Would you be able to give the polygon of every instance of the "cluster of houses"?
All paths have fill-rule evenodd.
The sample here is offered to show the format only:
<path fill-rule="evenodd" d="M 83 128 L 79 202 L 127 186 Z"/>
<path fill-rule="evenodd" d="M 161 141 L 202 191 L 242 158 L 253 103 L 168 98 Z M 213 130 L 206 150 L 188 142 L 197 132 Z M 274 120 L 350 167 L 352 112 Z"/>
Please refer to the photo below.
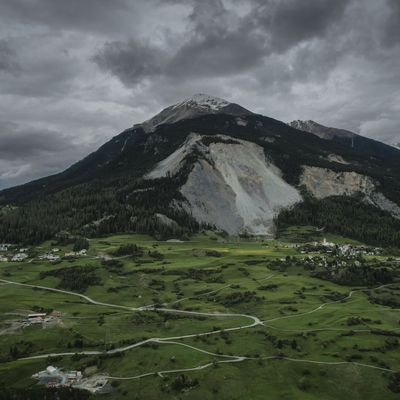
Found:
<path fill-rule="evenodd" d="M 0 243 L 0 251 L 5 252 L 3 251 L 8 251 L 9 249 L 13 247 L 13 245 L 11 244 L 4 243 Z"/>
<path fill-rule="evenodd" d="M 82 373 L 79 371 L 69 371 L 65 372 L 53 366 L 49 366 L 44 370 L 32 375 L 32 378 L 39 380 L 39 383 L 47 386 L 48 387 L 56 387 L 71 386 L 74 384 L 79 382 L 82 378 Z"/>
<path fill-rule="evenodd" d="M 22 262 L 28 258 L 29 248 L 21 248 L 17 250 L 15 249 L 15 245 L 3 243 L 0 245 L 0 262 Z M 54 262 L 60 261 L 62 257 L 67 258 L 72 258 L 86 256 L 88 251 L 85 249 L 78 251 L 65 252 L 64 256 L 60 255 L 60 248 L 52 248 L 51 250 L 45 253 L 38 256 L 38 259 L 47 261 Z"/>
<path fill-rule="evenodd" d="M 55 261 L 59 261 L 61 258 L 57 253 L 61 250 L 58 248 L 53 248 L 48 252 L 38 257 L 39 260 Z"/>
<path fill-rule="evenodd" d="M 64 257 L 68 258 L 72 258 L 82 256 L 86 256 L 87 254 L 87 250 L 85 249 L 83 249 L 79 251 L 74 252 L 76 251 L 66 252 L 64 255 Z"/>
<path fill-rule="evenodd" d="M 324 238 L 322 242 L 314 242 L 300 247 L 300 253 L 304 254 L 315 253 L 325 253 L 334 255 L 341 256 L 353 257 L 361 255 L 368 256 L 374 256 L 378 255 L 382 253 L 382 249 L 377 247 L 373 248 L 361 245 L 357 246 L 349 244 L 343 244 L 339 245 L 332 242 L 329 242 Z"/>
<path fill-rule="evenodd" d="M 40 325 L 43 327 L 53 326 L 61 322 L 61 313 L 56 311 L 54 311 L 50 314 L 44 313 L 31 313 L 26 316 L 22 322 L 22 327 L 25 327 L 33 325 Z"/>
<path fill-rule="evenodd" d="M 25 260 L 28 256 L 27 251 L 28 253 L 28 248 L 20 248 L 17 252 L 11 255 L 5 254 L 0 254 L 0 262 L 6 262 L 10 261 L 15 262 L 20 262 Z M 0 252 L 8 252 L 13 249 L 14 249 L 15 245 L 5 243 L 1 243 L 0 246 Z"/>
<path fill-rule="evenodd" d="M 112 386 L 108 384 L 108 378 L 104 376 L 100 375 L 84 378 L 82 372 L 73 370 L 65 372 L 59 368 L 53 366 L 49 366 L 44 370 L 32 375 L 32 378 L 38 380 L 40 385 L 42 384 L 49 388 L 68 387 L 83 389 L 95 394 L 106 394 L 112 392 Z"/>

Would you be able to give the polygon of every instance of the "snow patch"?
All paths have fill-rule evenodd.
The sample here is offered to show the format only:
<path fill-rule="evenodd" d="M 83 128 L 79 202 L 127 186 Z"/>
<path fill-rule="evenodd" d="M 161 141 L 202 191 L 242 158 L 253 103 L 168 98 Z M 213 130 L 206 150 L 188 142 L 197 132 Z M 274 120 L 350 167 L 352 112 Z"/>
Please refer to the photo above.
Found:
<path fill-rule="evenodd" d="M 193 106 L 207 110 L 218 111 L 222 108 L 227 106 L 231 103 L 223 99 L 205 94 L 197 93 L 192 96 L 173 106 L 173 108 L 178 108 L 185 105 Z"/>
<path fill-rule="evenodd" d="M 234 120 L 236 121 L 237 125 L 242 126 L 247 126 L 248 124 L 248 122 L 242 118 L 238 117 Z"/>

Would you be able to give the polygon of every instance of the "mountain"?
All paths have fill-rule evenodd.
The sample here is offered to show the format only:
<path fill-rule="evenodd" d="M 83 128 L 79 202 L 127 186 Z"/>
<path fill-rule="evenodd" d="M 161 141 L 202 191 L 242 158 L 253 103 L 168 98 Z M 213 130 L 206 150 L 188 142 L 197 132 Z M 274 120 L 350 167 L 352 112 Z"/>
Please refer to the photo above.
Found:
<path fill-rule="evenodd" d="M 0 240 L 19 242 L 38 242 L 52 237 L 62 230 L 88 236 L 125 231 L 146 232 L 162 237 L 175 237 L 193 232 L 204 227 L 215 227 L 233 235 L 242 234 L 269 235 L 277 234 L 290 224 L 305 225 L 322 225 L 329 231 L 342 233 L 371 243 L 397 245 L 400 229 L 400 151 L 384 144 L 352 133 L 333 134 L 331 129 L 323 138 L 306 130 L 316 127 L 315 123 L 289 125 L 277 120 L 251 112 L 240 106 L 225 100 L 201 94 L 168 107 L 149 120 L 125 130 L 82 160 L 61 173 L 0 192 Z"/>

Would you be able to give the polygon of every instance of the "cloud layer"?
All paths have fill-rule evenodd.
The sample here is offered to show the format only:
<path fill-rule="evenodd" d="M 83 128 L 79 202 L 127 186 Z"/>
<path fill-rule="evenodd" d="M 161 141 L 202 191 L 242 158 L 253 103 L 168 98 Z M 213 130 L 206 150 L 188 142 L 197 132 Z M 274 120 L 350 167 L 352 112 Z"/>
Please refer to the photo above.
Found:
<path fill-rule="evenodd" d="M 345 128 L 382 140 L 400 140 L 400 2 L 395 0 L 146 0 L 133 2 L 128 0 L 69 0 L 2 0 L 0 8 L 0 188 L 59 171 L 86 154 L 120 131 L 151 116 L 164 107 L 196 92 L 205 92 L 234 101 L 254 111 L 286 121 L 294 119 L 313 119 L 324 124 Z"/>

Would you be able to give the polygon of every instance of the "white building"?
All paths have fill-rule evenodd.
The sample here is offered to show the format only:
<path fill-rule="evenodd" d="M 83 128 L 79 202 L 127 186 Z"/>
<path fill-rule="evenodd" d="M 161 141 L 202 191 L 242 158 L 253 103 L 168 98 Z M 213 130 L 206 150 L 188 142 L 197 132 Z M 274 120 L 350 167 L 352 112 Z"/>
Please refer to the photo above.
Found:
<path fill-rule="evenodd" d="M 70 380 L 80 380 L 82 377 L 82 373 L 79 371 L 68 371 L 66 374 L 67 379 Z"/>
<path fill-rule="evenodd" d="M 46 370 L 49 374 L 53 374 L 58 372 L 58 369 L 52 366 L 48 366 L 46 369 Z"/>
<path fill-rule="evenodd" d="M 24 260 L 29 256 L 25 253 L 19 253 L 15 254 L 12 258 L 11 261 L 15 262 L 19 262 Z"/>
<path fill-rule="evenodd" d="M 60 260 L 60 256 L 54 254 L 48 253 L 45 254 L 38 257 L 41 260 L 56 261 Z"/>
<path fill-rule="evenodd" d="M 71 257 L 76 257 L 83 256 L 87 255 L 87 251 L 86 249 L 82 249 L 82 250 L 75 252 L 74 251 L 70 252 L 66 252 L 64 256 L 68 258 Z"/>
<path fill-rule="evenodd" d="M 326 238 L 323 238 L 323 240 L 321 244 L 323 245 L 321 246 L 330 247 L 334 247 L 335 245 L 334 243 L 330 242 L 327 241 Z"/>

